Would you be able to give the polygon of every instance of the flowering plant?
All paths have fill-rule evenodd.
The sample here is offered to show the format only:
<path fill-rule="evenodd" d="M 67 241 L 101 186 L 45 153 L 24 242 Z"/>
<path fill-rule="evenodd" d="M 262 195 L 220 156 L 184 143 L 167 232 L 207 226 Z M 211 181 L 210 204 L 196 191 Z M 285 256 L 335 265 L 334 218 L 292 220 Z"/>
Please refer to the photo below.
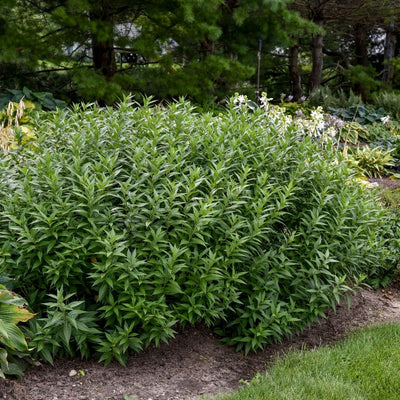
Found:
<path fill-rule="evenodd" d="M 30 114 L 35 108 L 34 103 L 21 99 L 19 103 L 9 102 L 9 103 L 6 109 L 0 112 L 0 148 L 5 154 L 12 148 L 18 147 L 15 144 L 23 144 L 34 139 L 35 138 L 35 134 L 32 128 L 28 125 L 30 121 Z"/>
<path fill-rule="evenodd" d="M 318 141 L 325 143 L 329 140 L 335 139 L 339 131 L 343 125 L 343 121 L 335 117 L 324 114 L 322 107 L 318 107 L 310 112 L 309 116 L 305 115 L 301 109 L 296 110 L 295 117 L 287 113 L 286 107 L 278 105 L 271 104 L 272 97 L 270 99 L 264 91 L 259 100 L 260 108 L 264 110 L 265 114 L 269 121 L 273 123 L 277 128 L 285 130 L 290 126 L 296 127 L 297 134 L 301 136 L 309 136 Z M 233 99 L 234 108 L 241 111 L 247 111 L 253 104 L 246 96 L 236 93 Z"/>

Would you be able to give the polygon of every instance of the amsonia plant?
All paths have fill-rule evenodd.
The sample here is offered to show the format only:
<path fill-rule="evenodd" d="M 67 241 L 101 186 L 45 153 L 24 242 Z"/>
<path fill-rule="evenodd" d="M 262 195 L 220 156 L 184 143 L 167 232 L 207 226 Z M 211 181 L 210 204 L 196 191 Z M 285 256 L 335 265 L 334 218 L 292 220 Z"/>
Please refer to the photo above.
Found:
<path fill-rule="evenodd" d="M 292 118 L 281 120 L 279 109 L 268 107 L 243 110 L 239 101 L 231 102 L 226 111 L 216 116 L 210 113 L 198 113 L 190 103 L 181 100 L 164 108 L 155 106 L 149 101 L 142 107 L 127 99 L 115 108 L 99 108 L 94 105 L 84 105 L 50 114 L 47 120 L 41 120 L 35 147 L 11 151 L 0 162 L 0 269 L 13 277 L 32 308 L 41 311 L 36 324 L 31 324 L 31 333 L 39 332 L 34 343 L 38 354 L 48 359 L 53 355 L 95 355 L 106 362 L 116 358 L 123 363 L 130 352 L 168 340 L 181 326 L 201 322 L 214 327 L 224 341 L 248 352 L 300 329 L 326 312 L 364 276 L 377 282 L 394 268 L 383 231 L 388 217 L 374 196 L 354 180 L 350 169 L 333 148 L 319 120 L 300 125 Z M 56 345 L 50 341 L 52 337 L 60 338 Z"/>

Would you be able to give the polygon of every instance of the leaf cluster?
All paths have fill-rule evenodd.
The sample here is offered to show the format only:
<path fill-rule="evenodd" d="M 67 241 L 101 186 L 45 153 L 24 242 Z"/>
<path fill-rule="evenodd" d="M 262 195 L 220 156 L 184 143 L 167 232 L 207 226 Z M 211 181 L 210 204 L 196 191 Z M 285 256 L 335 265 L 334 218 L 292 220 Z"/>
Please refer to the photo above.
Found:
<path fill-rule="evenodd" d="M 394 159 L 390 151 L 384 150 L 378 147 L 371 148 L 367 145 L 361 148 L 357 148 L 350 152 L 351 156 L 356 163 L 357 168 L 359 169 L 361 173 L 369 177 L 380 177 L 387 172 L 386 168 L 394 165 Z"/>
<path fill-rule="evenodd" d="M 376 108 L 372 105 L 358 104 L 354 104 L 346 108 L 338 108 L 328 107 L 328 109 L 332 114 L 337 116 L 345 121 L 356 122 L 362 125 L 364 125 L 381 122 L 381 118 L 384 117 L 384 112 L 383 108 Z"/>
<path fill-rule="evenodd" d="M 387 113 L 397 120 L 400 120 L 400 96 L 398 93 L 385 91 L 381 91 L 373 96 L 373 101 L 376 106 L 384 109 L 386 113 Z"/>
<path fill-rule="evenodd" d="M 32 341 L 39 355 L 48 360 L 55 355 L 94 355 L 107 363 L 115 358 L 124 364 L 129 353 L 168 340 L 181 325 L 203 323 L 214 327 L 227 343 L 249 352 L 302 328 L 334 306 L 355 281 L 367 276 L 378 280 L 393 270 L 386 240 L 380 233 L 388 220 L 384 211 L 374 197 L 352 179 L 348 166 L 328 144 L 324 150 L 310 138 L 299 134 L 295 124 L 283 127 L 278 119 L 269 117 L 263 108 L 244 113 L 231 102 L 226 112 L 216 115 L 206 113 L 198 114 L 190 103 L 181 100 L 165 108 L 152 106 L 147 100 L 142 108 L 127 99 L 116 108 L 99 108 L 94 105 L 83 105 L 50 114 L 41 122 L 35 149 L 16 149 L 0 160 L 0 273 L 8 273 L 15 281 L 15 285 L 39 314 L 37 321 L 30 326 Z"/>
<path fill-rule="evenodd" d="M 5 378 L 5 374 L 22 376 L 24 364 L 22 358 L 28 354 L 28 347 L 23 333 L 17 325 L 20 322 L 25 322 L 35 316 L 25 308 L 25 301 L 15 293 L 8 290 L 4 285 L 0 284 L 0 378 Z"/>
<path fill-rule="evenodd" d="M 33 108 L 53 111 L 60 107 L 65 106 L 65 103 L 61 100 L 55 98 L 51 93 L 47 92 L 36 92 L 32 91 L 24 86 L 22 90 L 12 89 L 6 89 L 4 92 L 0 93 L 0 109 L 5 108 L 10 102 L 14 102 L 18 103 L 22 100 L 27 101 L 33 105 Z"/>

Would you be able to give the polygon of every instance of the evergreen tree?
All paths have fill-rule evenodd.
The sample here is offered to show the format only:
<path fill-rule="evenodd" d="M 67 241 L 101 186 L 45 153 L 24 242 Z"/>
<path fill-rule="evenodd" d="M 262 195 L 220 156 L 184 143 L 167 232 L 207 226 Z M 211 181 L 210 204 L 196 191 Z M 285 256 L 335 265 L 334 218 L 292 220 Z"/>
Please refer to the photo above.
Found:
<path fill-rule="evenodd" d="M 186 95 L 201 101 L 224 96 L 231 90 L 235 90 L 240 82 L 248 81 L 255 74 L 256 48 L 259 38 L 264 40 L 264 50 L 285 43 L 287 29 L 282 28 L 298 23 L 298 18 L 286 9 L 286 0 L 254 0 L 243 2 L 232 0 L 174 0 L 168 1 L 104 0 L 7 0 L 6 6 L 13 11 L 6 30 L 12 32 L 12 41 L 9 33 L 3 32 L 0 39 L 5 44 L 0 53 L 3 64 L 0 75 L 4 79 L 9 77 L 4 62 L 11 62 L 15 65 L 28 65 L 36 71 L 40 69 L 47 72 L 65 70 L 73 77 L 70 85 L 79 95 L 88 99 L 110 103 L 124 91 L 142 92 L 163 97 Z"/>

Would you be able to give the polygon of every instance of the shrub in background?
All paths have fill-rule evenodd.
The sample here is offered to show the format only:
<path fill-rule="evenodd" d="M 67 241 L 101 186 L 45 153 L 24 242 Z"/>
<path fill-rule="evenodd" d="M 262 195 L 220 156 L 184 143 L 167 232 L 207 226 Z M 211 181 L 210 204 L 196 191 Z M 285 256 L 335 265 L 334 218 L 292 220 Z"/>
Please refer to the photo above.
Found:
<path fill-rule="evenodd" d="M 355 104 L 362 104 L 361 96 L 357 95 L 350 89 L 349 94 L 342 90 L 334 91 L 327 86 L 321 86 L 321 87 L 313 91 L 309 97 L 308 101 L 310 105 L 315 107 L 322 106 L 327 111 L 330 107 L 335 108 L 347 108 Z"/>
<path fill-rule="evenodd" d="M 400 94 L 392 92 L 381 91 L 373 96 L 373 101 L 376 106 L 384 109 L 386 113 L 390 114 L 394 118 L 397 120 L 400 120 Z"/>
<path fill-rule="evenodd" d="M 108 363 L 113 357 L 124 363 L 130 351 L 137 351 L 153 342 L 167 341 L 179 326 L 201 322 L 214 327 L 226 342 L 248 352 L 300 329 L 326 312 L 365 275 L 379 283 L 393 268 L 383 230 L 388 220 L 384 210 L 372 195 L 352 179 L 352 173 L 327 140 L 322 147 L 315 132 L 310 137 L 291 119 L 282 120 L 278 109 L 265 107 L 248 113 L 240 102 L 230 103 L 228 111 L 216 116 L 210 113 L 198 114 L 189 103 L 181 101 L 163 109 L 146 104 L 140 108 L 126 100 L 116 108 L 101 109 L 88 105 L 57 112 L 41 122 L 36 149 L 17 149 L 0 160 L 0 274 L 5 271 L 15 279 L 16 288 L 40 314 L 31 328 L 32 342 L 40 356 L 50 360 L 53 355 L 94 355 Z"/>
<path fill-rule="evenodd" d="M 38 109 L 49 110 L 53 111 L 60 107 L 64 107 L 66 105 L 64 101 L 54 98 L 53 94 L 48 92 L 35 92 L 30 90 L 24 86 L 22 90 L 14 89 L 7 89 L 2 93 L 0 93 L 0 109 L 5 108 L 11 102 L 18 103 L 22 100 L 27 101 L 32 104 L 34 104 L 34 107 Z"/>
<path fill-rule="evenodd" d="M 380 81 L 376 79 L 378 75 L 374 67 L 370 66 L 355 65 L 343 70 L 344 76 L 346 78 L 350 81 L 352 85 L 355 89 L 360 95 L 364 101 L 368 101 L 372 92 L 378 90 L 381 85 Z"/>

